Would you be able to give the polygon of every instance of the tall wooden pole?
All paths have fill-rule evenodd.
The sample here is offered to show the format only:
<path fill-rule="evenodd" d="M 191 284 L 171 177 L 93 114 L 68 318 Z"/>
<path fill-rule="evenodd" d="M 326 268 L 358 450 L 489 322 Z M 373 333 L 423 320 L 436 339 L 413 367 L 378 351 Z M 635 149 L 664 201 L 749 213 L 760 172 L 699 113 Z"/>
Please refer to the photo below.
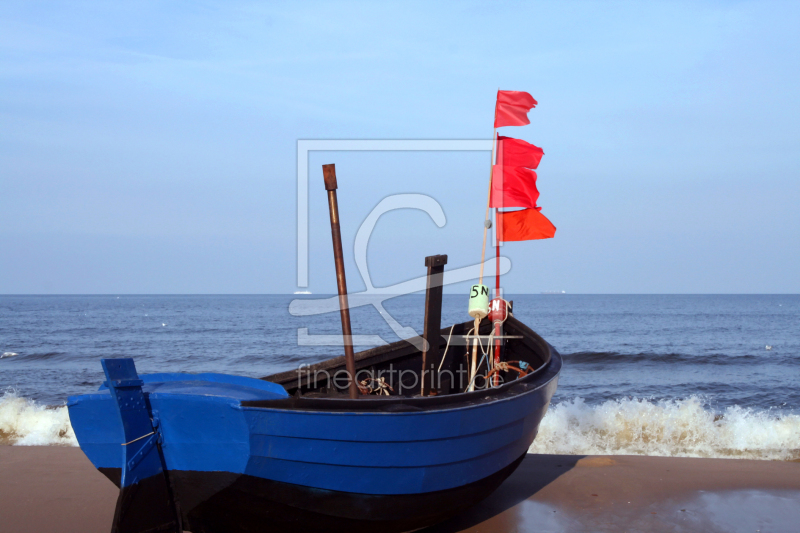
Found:
<path fill-rule="evenodd" d="M 496 121 L 497 117 L 497 103 L 496 101 L 493 123 L 492 148 L 490 159 L 490 175 L 489 186 L 487 195 L 486 214 L 485 212 L 483 239 L 481 261 L 479 279 L 479 284 L 482 284 L 484 269 L 485 253 L 490 207 L 490 202 L 492 185 L 493 169 L 495 161 L 495 149 L 497 133 Z M 498 96 L 499 94 L 499 87 L 498 89 Z"/>
<path fill-rule="evenodd" d="M 479 278 L 479 285 L 482 285 L 483 281 L 484 268 L 486 244 L 489 221 L 490 205 L 493 171 L 495 155 L 495 148 L 497 133 L 496 121 L 497 115 L 497 102 L 496 104 L 493 125 L 492 146 L 492 150 L 490 158 L 490 175 L 484 224 L 482 249 Z M 470 376 L 470 384 L 468 388 L 470 392 L 474 391 L 474 383 L 477 370 L 477 355 L 480 318 L 474 319 L 474 326 L 475 340 L 473 341 L 472 362 Z"/>
<path fill-rule="evenodd" d="M 493 139 L 492 150 L 490 158 L 490 177 L 487 198 L 486 210 L 484 224 L 483 239 L 480 269 L 479 280 L 479 284 L 482 284 L 483 277 L 486 245 L 490 208 L 491 191 L 495 151 L 496 137 L 496 126 L 493 131 Z M 496 118 L 496 111 L 495 113 L 495 120 Z"/>
<path fill-rule="evenodd" d="M 323 165 L 323 173 L 325 185 L 328 194 L 328 198 L 337 281 L 343 335 L 346 366 L 349 382 L 349 394 L 351 399 L 359 398 L 359 391 L 356 381 L 355 360 L 354 355 L 347 289 L 342 247 L 337 198 L 337 182 L 334 164 Z"/>

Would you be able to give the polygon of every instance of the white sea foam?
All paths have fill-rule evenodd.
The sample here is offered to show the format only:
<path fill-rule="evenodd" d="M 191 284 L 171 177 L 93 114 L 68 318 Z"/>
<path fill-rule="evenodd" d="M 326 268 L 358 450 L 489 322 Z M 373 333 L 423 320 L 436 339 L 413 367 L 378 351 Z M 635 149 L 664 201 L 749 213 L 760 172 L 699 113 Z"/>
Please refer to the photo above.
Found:
<path fill-rule="evenodd" d="M 737 406 L 727 408 L 721 415 L 707 409 L 700 398 L 693 396 L 684 400 L 658 401 L 643 399 L 619 399 L 592 406 L 577 398 L 551 406 L 541 424 L 539 433 L 529 452 L 553 454 L 620 454 L 687 457 L 710 457 L 778 460 L 800 460 L 800 415 L 742 408 Z M 78 446 L 77 440 L 70 424 L 66 406 L 46 407 L 7 390 L 0 398 L 0 444 Z"/>
<path fill-rule="evenodd" d="M 19 396 L 12 391 L 6 391 L 0 398 L 0 444 L 27 445 L 50 445 L 77 446 L 78 443 L 70 423 L 66 406 L 54 407 L 48 407 Z"/>
<path fill-rule="evenodd" d="M 643 399 L 623 399 L 608 401 L 596 406 L 587 405 L 581 397 L 552 406 L 542 422 L 539 433 L 530 451 L 536 453 L 563 454 L 618 454 L 690 457 L 706 457 L 781 460 L 800 460 L 800 415 L 750 409 L 733 406 L 718 414 L 704 407 L 704 402 L 696 396 L 684 400 L 658 401 Z"/>
<path fill-rule="evenodd" d="M 4 353 L 0 354 L 0 359 L 4 358 L 11 357 L 18 355 L 17 353 L 13 352 L 2 352 Z"/>

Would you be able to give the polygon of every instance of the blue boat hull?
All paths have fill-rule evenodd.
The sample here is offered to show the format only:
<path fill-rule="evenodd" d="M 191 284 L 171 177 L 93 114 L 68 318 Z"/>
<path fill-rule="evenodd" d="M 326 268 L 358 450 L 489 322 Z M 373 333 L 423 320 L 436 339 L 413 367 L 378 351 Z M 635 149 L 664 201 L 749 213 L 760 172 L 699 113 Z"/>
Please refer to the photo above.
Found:
<path fill-rule="evenodd" d="M 157 374 L 141 376 L 142 388 L 152 415 L 164 470 L 185 530 L 196 532 L 239 531 L 406 531 L 434 524 L 484 498 L 512 473 L 531 445 L 556 387 L 562 360 L 552 348 L 547 363 L 531 375 L 500 388 L 436 398 L 380 400 L 307 400 L 290 398 L 283 386 L 261 380 L 215 374 Z M 126 459 L 121 446 L 127 439 L 112 392 L 104 388 L 96 393 L 69 398 L 70 417 L 82 449 L 96 467 L 122 488 L 121 502 L 127 493 L 147 493 L 148 478 L 125 477 L 122 473 Z"/>
<path fill-rule="evenodd" d="M 470 507 L 492 493 L 517 467 L 524 458 L 525 453 L 509 465 L 485 479 L 463 486 L 436 492 L 405 495 L 381 495 L 349 493 L 325 490 L 277 482 L 258 477 L 218 472 L 170 472 L 170 479 L 179 499 L 184 529 L 196 533 L 273 532 L 399 532 L 410 531 L 438 523 Z M 118 484 L 119 480 L 119 469 L 103 469 L 104 473 Z M 147 487 L 136 486 L 138 490 L 147 491 Z"/>

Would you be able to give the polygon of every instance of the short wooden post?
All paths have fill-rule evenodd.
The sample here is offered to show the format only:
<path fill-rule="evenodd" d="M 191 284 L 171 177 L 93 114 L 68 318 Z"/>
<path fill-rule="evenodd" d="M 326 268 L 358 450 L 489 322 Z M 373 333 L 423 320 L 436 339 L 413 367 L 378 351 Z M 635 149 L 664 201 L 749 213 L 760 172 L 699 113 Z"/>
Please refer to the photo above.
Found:
<path fill-rule="evenodd" d="M 424 346 L 422 357 L 421 390 L 421 396 L 428 396 L 431 391 L 436 389 L 437 368 L 440 361 L 440 340 L 444 266 L 447 262 L 447 255 L 434 255 L 425 258 L 425 264 L 428 268 L 427 277 L 424 326 L 423 334 Z"/>

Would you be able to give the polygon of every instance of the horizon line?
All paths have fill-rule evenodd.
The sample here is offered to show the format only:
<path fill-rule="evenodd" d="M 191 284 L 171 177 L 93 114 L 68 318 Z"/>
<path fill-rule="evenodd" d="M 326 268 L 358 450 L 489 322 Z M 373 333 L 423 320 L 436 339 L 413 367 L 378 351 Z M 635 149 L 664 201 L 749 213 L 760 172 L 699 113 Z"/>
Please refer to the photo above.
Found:
<path fill-rule="evenodd" d="M 678 292 L 633 292 L 629 293 L 615 292 L 597 292 L 577 293 L 545 291 L 537 292 L 510 292 L 505 294 L 523 296 L 668 296 L 730 296 L 739 295 L 766 296 L 770 295 L 779 296 L 798 296 L 800 293 L 758 292 L 732 292 L 728 293 L 716 292 L 709 293 L 691 292 L 682 293 Z M 32 296 L 175 296 L 329 296 L 335 296 L 339 293 L 330 292 L 308 293 L 212 293 L 137 293 L 116 292 L 112 293 L 0 293 L 0 297 L 19 296 L 23 297 Z M 412 293 L 399 293 L 388 296 L 394 297 L 414 295 L 415 296 L 424 296 L 424 291 L 419 291 Z M 464 295 L 459 292 L 444 292 L 443 296 Z M 349 293 L 348 297 L 371 296 L 358 293 Z"/>

